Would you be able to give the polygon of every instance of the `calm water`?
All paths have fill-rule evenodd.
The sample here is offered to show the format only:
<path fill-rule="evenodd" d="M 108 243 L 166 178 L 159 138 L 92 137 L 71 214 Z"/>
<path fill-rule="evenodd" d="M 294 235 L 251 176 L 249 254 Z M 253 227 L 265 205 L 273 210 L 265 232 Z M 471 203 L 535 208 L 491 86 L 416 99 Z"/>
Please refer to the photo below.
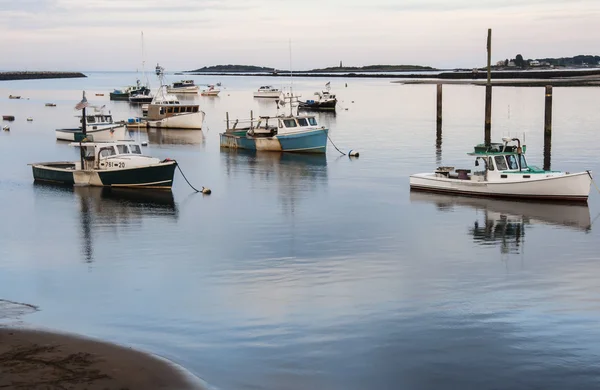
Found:
<path fill-rule="evenodd" d="M 472 166 L 466 153 L 483 138 L 484 88 L 465 86 L 444 86 L 444 136 L 441 151 L 435 149 L 435 86 L 390 84 L 387 80 L 331 79 L 340 102 L 337 115 L 319 115 L 339 148 L 360 150 L 360 159 L 340 158 L 332 147 L 324 157 L 221 152 L 218 142 L 227 110 L 232 118 L 275 113 L 274 104 L 253 100 L 251 91 L 266 83 L 280 86 L 289 79 L 223 77 L 219 80 L 196 76 L 196 83 L 223 82 L 224 89 L 218 98 L 195 97 L 207 115 L 204 131 L 132 133 L 135 138 L 149 141 L 149 154 L 177 159 L 193 184 L 212 188 L 212 196 L 194 195 L 178 173 L 172 194 L 141 194 L 85 188 L 67 189 L 33 185 L 29 162 L 77 159 L 77 150 L 54 140 L 54 128 L 76 125 L 74 106 L 85 88 L 92 103 L 105 104 L 119 120 L 140 114 L 127 103 L 108 101 L 109 90 L 134 82 L 134 73 L 90 73 L 88 79 L 2 82 L 0 86 L 0 112 L 17 116 L 9 131 L 0 133 L 0 211 L 0 298 L 40 305 L 40 311 L 23 318 L 30 324 L 75 332 L 137 347 L 172 359 L 219 389 L 587 389 L 600 387 L 600 229 L 594 222 L 600 211 L 600 197 L 593 188 L 588 206 L 540 205 L 409 193 L 408 174 L 432 170 L 436 165 Z M 572 171 L 592 168 L 600 176 L 598 149 L 600 142 L 600 88 L 556 89 L 554 95 L 553 168 Z M 543 88 L 496 88 L 493 100 L 493 137 L 525 134 L 530 164 L 542 165 Z M 294 79 L 294 88 L 305 97 L 320 89 L 327 79 Z M 20 94 L 29 100 L 8 100 L 8 94 Z M 57 102 L 57 108 L 44 107 L 45 102 Z"/>

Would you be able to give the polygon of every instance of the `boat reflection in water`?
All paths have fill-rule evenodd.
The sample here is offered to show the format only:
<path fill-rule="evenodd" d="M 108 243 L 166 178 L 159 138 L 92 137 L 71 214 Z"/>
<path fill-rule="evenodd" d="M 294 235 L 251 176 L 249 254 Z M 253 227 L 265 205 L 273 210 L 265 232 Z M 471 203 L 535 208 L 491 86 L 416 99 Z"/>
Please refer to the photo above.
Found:
<path fill-rule="evenodd" d="M 49 190 L 57 196 L 66 197 L 71 197 L 76 193 L 79 203 L 80 225 L 82 248 L 82 254 L 86 263 L 92 263 L 94 259 L 94 252 L 93 239 L 95 235 L 110 232 L 115 232 L 119 229 L 140 227 L 145 219 L 157 219 L 176 222 L 178 218 L 178 211 L 171 191 L 135 190 L 137 189 L 79 186 L 60 186 L 44 183 L 34 183 L 35 188 L 47 195 Z M 102 227 L 94 234 L 95 226 Z"/>
<path fill-rule="evenodd" d="M 520 248 L 524 241 L 525 231 L 527 226 L 538 224 L 559 226 L 589 233 L 592 224 L 587 204 L 559 203 L 539 203 L 471 197 L 444 195 L 414 191 L 410 191 L 410 202 L 423 202 L 436 204 L 438 210 L 451 212 L 458 207 L 466 207 L 483 211 L 483 221 L 477 220 L 469 230 L 475 242 L 482 244 L 501 244 L 501 253 L 518 253 Z"/>
<path fill-rule="evenodd" d="M 240 174 L 240 177 L 251 177 L 253 181 L 257 179 L 270 187 L 273 182 L 277 187 L 280 200 L 284 208 L 294 214 L 297 201 L 327 186 L 327 160 L 325 154 L 312 154 L 269 152 L 258 152 L 246 150 L 222 149 L 221 154 L 228 177 L 234 177 Z"/>
<path fill-rule="evenodd" d="M 205 138 L 202 130 L 173 129 L 159 128 L 151 128 L 147 130 L 148 139 L 149 143 L 162 145 L 163 144 L 192 145 L 201 144 L 205 144 Z"/>

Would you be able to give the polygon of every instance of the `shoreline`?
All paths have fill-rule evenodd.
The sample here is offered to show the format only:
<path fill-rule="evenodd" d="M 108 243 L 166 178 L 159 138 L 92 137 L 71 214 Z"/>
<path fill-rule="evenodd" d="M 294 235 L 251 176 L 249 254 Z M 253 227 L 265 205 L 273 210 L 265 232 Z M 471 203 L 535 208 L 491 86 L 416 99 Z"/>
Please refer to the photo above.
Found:
<path fill-rule="evenodd" d="M 41 79 L 51 79 L 74 78 L 86 78 L 87 76 L 80 72 L 70 72 L 48 71 L 12 71 L 8 72 L 0 72 L 0 81 L 20 80 Z"/>
<path fill-rule="evenodd" d="M 184 390 L 193 389 L 204 390 L 208 388 L 204 382 L 176 364 L 160 357 L 124 346 L 81 336 L 47 330 L 20 327 L 0 326 L 0 388 L 47 388 L 42 386 L 61 388 L 98 390 L 173 389 Z"/>

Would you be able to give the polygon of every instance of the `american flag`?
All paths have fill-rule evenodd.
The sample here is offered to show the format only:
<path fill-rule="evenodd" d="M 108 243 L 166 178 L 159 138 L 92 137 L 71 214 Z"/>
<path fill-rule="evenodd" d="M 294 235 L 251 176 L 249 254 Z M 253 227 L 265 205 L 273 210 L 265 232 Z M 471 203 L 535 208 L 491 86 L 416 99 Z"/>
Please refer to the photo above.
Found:
<path fill-rule="evenodd" d="M 76 110 L 80 110 L 89 106 L 89 104 L 85 96 L 85 92 L 83 93 L 83 97 L 81 101 L 75 107 Z"/>

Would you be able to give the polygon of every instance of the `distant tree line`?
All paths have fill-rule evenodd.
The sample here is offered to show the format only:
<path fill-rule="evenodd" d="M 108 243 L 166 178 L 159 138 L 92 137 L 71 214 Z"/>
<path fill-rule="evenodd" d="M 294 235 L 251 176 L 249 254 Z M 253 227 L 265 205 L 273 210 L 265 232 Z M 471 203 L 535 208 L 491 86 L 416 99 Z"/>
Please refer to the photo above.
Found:
<path fill-rule="evenodd" d="M 595 66 L 600 65 L 600 56 L 594 55 L 579 55 L 572 57 L 550 58 L 529 59 L 525 60 L 521 54 L 517 54 L 514 59 L 505 59 L 504 61 L 500 61 L 497 65 L 501 66 L 502 65 L 506 67 L 513 66 L 519 68 L 527 68 L 535 66 L 573 67 L 590 65 Z"/>

